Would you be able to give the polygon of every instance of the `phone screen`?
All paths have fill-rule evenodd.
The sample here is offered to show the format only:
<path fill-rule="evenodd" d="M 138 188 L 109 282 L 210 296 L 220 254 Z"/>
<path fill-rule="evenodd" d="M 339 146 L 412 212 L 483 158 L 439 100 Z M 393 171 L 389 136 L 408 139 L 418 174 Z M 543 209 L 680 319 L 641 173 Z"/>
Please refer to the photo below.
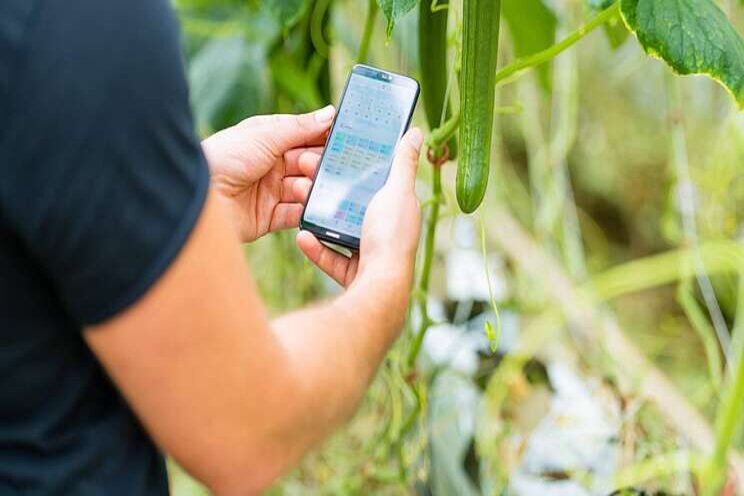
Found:
<path fill-rule="evenodd" d="M 385 183 L 391 166 L 396 146 L 408 126 L 418 94 L 418 85 L 413 79 L 365 66 L 355 66 L 348 80 L 333 127 L 326 144 L 318 171 L 303 216 L 303 228 L 313 231 L 323 239 L 357 247 L 366 208 L 373 196 Z"/>

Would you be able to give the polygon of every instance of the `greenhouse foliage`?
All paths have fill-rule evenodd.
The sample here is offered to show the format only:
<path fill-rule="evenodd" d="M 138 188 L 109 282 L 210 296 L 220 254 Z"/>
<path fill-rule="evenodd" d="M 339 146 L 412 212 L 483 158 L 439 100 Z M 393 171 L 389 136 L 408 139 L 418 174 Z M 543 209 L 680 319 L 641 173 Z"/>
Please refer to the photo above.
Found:
<path fill-rule="evenodd" d="M 419 172 L 420 197 L 425 220 L 410 314 L 403 336 L 388 356 L 360 412 L 350 424 L 275 485 L 271 494 L 432 494 L 437 495 L 744 494 L 744 226 L 744 2 L 731 0 L 376 0 L 176 0 L 182 24 L 194 114 L 203 136 L 257 113 L 307 111 L 337 100 L 351 65 L 362 61 L 415 76 L 422 83 L 422 99 L 413 123 L 429 130 Z M 289 233 L 271 236 L 246 250 L 264 294 L 277 313 L 334 293 L 336 288 L 302 259 Z M 175 494 L 200 494 L 203 490 L 173 465 Z"/>

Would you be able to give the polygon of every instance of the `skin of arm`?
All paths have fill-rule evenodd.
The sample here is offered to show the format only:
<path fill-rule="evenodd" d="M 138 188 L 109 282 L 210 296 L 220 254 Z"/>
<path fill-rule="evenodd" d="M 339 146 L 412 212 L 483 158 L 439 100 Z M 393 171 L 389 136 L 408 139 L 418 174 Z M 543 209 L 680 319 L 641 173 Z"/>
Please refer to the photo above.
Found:
<path fill-rule="evenodd" d="M 419 235 L 420 214 L 414 191 L 415 173 L 422 136 L 419 130 L 411 130 L 401 142 L 387 183 L 371 202 L 365 217 L 360 254 L 348 259 L 321 244 L 308 232 L 299 232 L 296 242 L 307 257 L 347 289 L 333 300 L 270 321 L 254 285 L 240 245 L 270 231 L 296 226 L 319 156 L 317 145 L 323 141 L 332 117 L 326 109 L 301 116 L 268 116 L 249 119 L 203 143 L 214 181 L 204 209 L 188 241 L 170 267 L 137 303 L 108 321 L 84 331 L 85 339 L 158 446 L 217 494 L 240 495 L 259 493 L 354 412 L 383 356 L 401 330 L 412 282 L 413 263 Z"/>

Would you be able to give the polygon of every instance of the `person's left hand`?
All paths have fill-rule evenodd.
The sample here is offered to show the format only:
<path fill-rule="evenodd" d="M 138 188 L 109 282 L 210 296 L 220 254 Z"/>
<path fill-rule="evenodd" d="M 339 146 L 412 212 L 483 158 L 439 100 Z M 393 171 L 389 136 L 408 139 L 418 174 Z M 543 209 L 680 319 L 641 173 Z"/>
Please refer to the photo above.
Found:
<path fill-rule="evenodd" d="M 321 152 L 335 112 L 331 105 L 311 113 L 298 115 L 267 115 L 251 117 L 204 140 L 202 146 L 211 171 L 212 184 L 229 205 L 237 232 L 242 242 L 250 242 L 270 232 L 297 226 L 319 161 Z"/>

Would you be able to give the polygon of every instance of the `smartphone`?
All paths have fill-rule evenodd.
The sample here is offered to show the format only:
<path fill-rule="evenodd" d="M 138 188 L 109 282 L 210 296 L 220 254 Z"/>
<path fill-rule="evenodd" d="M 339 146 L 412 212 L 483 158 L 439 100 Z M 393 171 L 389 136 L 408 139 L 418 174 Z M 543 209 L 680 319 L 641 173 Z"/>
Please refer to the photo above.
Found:
<path fill-rule="evenodd" d="M 300 228 L 312 232 L 318 239 L 354 250 L 359 249 L 362 224 L 367 206 L 374 195 L 385 184 L 392 163 L 396 147 L 409 125 L 419 94 L 419 83 L 412 78 L 364 65 L 355 65 L 346 83 L 334 122 L 330 131 L 311 190 L 300 220 Z"/>

